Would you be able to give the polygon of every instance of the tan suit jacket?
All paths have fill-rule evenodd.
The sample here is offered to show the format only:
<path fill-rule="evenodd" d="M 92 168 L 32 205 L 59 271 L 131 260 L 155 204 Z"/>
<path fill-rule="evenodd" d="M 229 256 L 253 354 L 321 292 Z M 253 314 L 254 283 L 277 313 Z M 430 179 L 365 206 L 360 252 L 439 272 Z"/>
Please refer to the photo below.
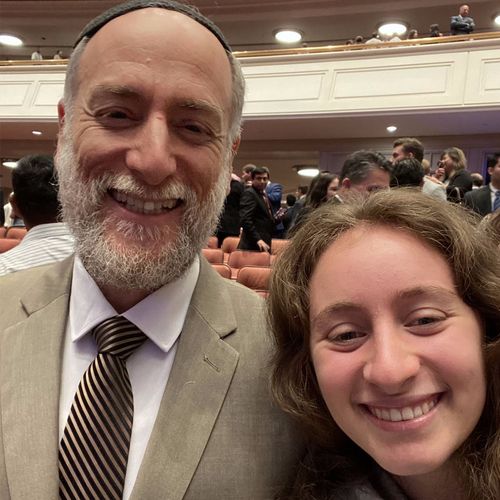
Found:
<path fill-rule="evenodd" d="M 174 363 L 157 418 L 132 494 L 132 499 L 247 500 L 269 499 L 288 477 L 301 447 L 288 419 L 269 402 L 267 362 L 270 348 L 263 324 L 262 301 L 252 292 L 221 277 L 202 259 L 200 274 L 180 339 Z M 72 268 L 72 258 L 57 264 L 19 272 L 0 278 L 0 416 L 0 499 L 58 499 L 58 413 L 63 341 L 67 318 Z"/>

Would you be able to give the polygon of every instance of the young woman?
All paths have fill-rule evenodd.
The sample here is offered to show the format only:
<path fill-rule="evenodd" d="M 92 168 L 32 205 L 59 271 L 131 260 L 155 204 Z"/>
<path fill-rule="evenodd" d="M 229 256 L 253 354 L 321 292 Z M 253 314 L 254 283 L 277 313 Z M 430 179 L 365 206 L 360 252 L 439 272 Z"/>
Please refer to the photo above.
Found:
<path fill-rule="evenodd" d="M 443 151 L 439 164 L 439 167 L 436 171 L 436 177 L 446 185 L 447 199 L 453 202 L 461 202 L 466 192 L 472 190 L 473 182 L 472 176 L 467 170 L 467 161 L 465 155 L 461 149 L 456 147 L 452 147 Z"/>
<path fill-rule="evenodd" d="M 343 205 L 326 205 L 312 214 L 277 261 L 270 288 L 269 317 L 277 348 L 274 361 L 273 390 L 278 403 L 297 418 L 310 438 L 310 446 L 290 488 L 281 498 L 306 500 L 339 499 L 497 500 L 500 496 L 500 261 L 496 247 L 486 232 L 476 228 L 474 217 L 458 206 L 437 201 L 422 194 L 401 189 L 376 193 L 364 200 Z"/>

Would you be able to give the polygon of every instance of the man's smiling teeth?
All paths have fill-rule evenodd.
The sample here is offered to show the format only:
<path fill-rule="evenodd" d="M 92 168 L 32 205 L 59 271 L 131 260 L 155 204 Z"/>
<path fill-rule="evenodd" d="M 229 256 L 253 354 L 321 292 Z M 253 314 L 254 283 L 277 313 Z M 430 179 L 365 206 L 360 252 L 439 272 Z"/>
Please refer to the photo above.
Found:
<path fill-rule="evenodd" d="M 426 414 L 436 405 L 438 399 L 434 398 L 418 405 L 399 408 L 379 408 L 368 406 L 367 407 L 372 415 L 376 416 L 380 420 L 396 422 L 411 420 Z"/>
<path fill-rule="evenodd" d="M 109 192 L 113 199 L 126 206 L 127 209 L 133 212 L 148 214 L 159 214 L 176 207 L 181 201 L 177 199 L 155 200 L 151 200 L 145 201 L 136 197 L 130 196 L 123 192 L 115 190 L 110 190 Z"/>

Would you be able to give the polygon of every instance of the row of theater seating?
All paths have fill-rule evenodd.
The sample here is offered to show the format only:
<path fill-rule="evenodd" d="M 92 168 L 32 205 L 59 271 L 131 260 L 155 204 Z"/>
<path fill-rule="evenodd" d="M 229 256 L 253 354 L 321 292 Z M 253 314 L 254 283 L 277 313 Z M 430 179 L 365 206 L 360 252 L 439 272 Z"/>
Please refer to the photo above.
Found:
<path fill-rule="evenodd" d="M 225 239 L 221 248 L 217 248 L 217 241 L 216 237 L 211 237 L 202 252 L 205 257 L 219 273 L 223 277 L 234 280 L 256 291 L 259 295 L 267 297 L 272 264 L 281 250 L 286 246 L 288 240 L 272 240 L 272 253 L 237 250 L 239 238 L 231 237 Z M 8 228 L 0 227 L 0 254 L 15 247 L 20 242 L 27 232 L 25 228 L 15 227 Z"/>
<path fill-rule="evenodd" d="M 262 296 L 267 298 L 269 287 L 269 280 L 271 272 L 272 264 L 284 247 L 288 244 L 288 240 L 272 240 L 271 253 L 240 250 L 236 249 L 240 239 L 231 237 L 224 240 L 221 248 L 217 248 L 217 240 L 212 238 L 208 242 L 207 247 L 201 251 L 205 257 L 219 273 L 223 277 L 234 280 L 252 289 Z"/>
<path fill-rule="evenodd" d="M 18 245 L 27 232 L 26 228 L 22 227 L 12 227 L 6 228 L 4 227 L 0 227 L 0 254 L 11 249 Z"/>

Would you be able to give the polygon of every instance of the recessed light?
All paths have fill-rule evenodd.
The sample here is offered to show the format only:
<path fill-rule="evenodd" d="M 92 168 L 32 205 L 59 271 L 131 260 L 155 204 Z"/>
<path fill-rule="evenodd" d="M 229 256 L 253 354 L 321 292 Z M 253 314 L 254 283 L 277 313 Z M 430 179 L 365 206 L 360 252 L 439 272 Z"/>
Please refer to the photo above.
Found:
<path fill-rule="evenodd" d="M 397 126 L 392 125 L 390 126 L 389 126 L 385 129 L 390 133 L 395 133 L 393 132 L 397 131 Z"/>
<path fill-rule="evenodd" d="M 295 169 L 298 175 L 306 177 L 314 177 L 319 174 L 319 169 L 314 165 L 295 165 L 293 168 Z"/>
<path fill-rule="evenodd" d="M 2 162 L 2 165 L 9 168 L 15 168 L 17 165 L 17 161 L 9 160 L 7 160 Z"/>
<path fill-rule="evenodd" d="M 292 29 L 281 29 L 276 31 L 274 35 L 276 40 L 282 43 L 294 43 L 299 42 L 302 38 L 302 34 L 298 30 Z"/>
<path fill-rule="evenodd" d="M 378 29 L 379 34 L 389 37 L 396 36 L 400 36 L 407 32 L 407 27 L 404 23 L 395 22 L 393 23 L 386 23 L 380 26 Z"/>
<path fill-rule="evenodd" d="M 23 41 L 18 37 L 13 35 L 5 34 L 0 34 L 0 44 L 12 46 L 21 46 L 23 45 Z"/>
<path fill-rule="evenodd" d="M 34 130 L 33 129 L 32 134 L 38 136 L 42 135 L 42 132 L 38 130 Z"/>
<path fill-rule="evenodd" d="M 500 14 L 499 14 L 495 17 L 494 21 L 496 25 L 500 26 Z"/>

